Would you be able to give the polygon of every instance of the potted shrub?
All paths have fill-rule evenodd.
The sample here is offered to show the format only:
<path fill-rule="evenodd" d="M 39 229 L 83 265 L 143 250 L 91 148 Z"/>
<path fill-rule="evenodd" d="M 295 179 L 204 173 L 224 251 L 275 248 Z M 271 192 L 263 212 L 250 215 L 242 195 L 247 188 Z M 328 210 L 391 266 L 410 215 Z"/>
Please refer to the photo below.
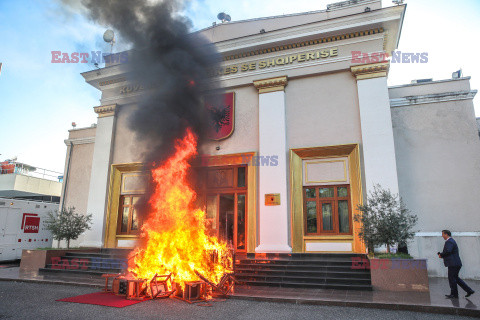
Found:
<path fill-rule="evenodd" d="M 418 219 L 416 215 L 410 212 L 397 194 L 393 194 L 390 190 L 384 189 L 379 185 L 375 185 L 373 189 L 368 195 L 366 203 L 358 206 L 359 213 L 354 216 L 355 221 L 360 222 L 362 226 L 359 232 L 359 236 L 365 244 L 368 249 L 369 260 L 360 265 L 371 270 L 372 286 L 377 290 L 400 291 L 428 291 L 428 276 L 426 264 L 426 259 L 414 259 L 406 253 L 391 253 L 391 247 L 400 244 L 405 244 L 415 236 L 413 229 Z M 374 254 L 374 247 L 385 246 L 387 254 Z"/>

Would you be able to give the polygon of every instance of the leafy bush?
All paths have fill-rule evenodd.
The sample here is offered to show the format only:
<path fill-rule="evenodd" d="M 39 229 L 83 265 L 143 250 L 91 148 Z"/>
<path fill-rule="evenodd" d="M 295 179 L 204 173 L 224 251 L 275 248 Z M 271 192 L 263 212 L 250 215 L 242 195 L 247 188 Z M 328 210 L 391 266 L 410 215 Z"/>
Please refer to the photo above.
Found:
<path fill-rule="evenodd" d="M 390 252 L 390 246 L 400 243 L 407 243 L 407 240 L 412 239 L 416 232 L 412 230 L 418 220 L 417 216 L 411 213 L 405 206 L 403 202 L 397 194 L 392 194 L 390 190 L 384 189 L 379 185 L 375 185 L 367 198 L 366 204 L 357 206 L 361 213 L 354 216 L 355 221 L 360 222 L 362 226 L 359 232 L 359 236 L 366 245 L 370 253 L 373 253 L 373 249 L 377 246 L 386 245 L 388 254 Z"/>
<path fill-rule="evenodd" d="M 59 241 L 63 239 L 67 240 L 67 248 L 70 249 L 70 240 L 76 240 L 84 232 L 90 228 L 92 218 L 92 214 L 84 215 L 80 214 L 76 212 L 74 207 L 69 207 L 68 209 L 62 208 L 59 214 L 58 211 L 48 213 L 47 220 L 45 221 L 47 230 L 51 231 L 52 235 L 54 239 Z"/>

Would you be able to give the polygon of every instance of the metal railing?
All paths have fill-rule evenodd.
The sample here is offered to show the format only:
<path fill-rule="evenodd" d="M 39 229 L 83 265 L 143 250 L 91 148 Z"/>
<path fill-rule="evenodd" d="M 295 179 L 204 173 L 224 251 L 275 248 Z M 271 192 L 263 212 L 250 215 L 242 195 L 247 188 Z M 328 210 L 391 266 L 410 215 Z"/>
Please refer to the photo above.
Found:
<path fill-rule="evenodd" d="M 63 182 L 63 175 L 62 173 L 51 170 L 35 167 L 21 163 L 17 162 L 10 162 L 4 161 L 6 162 L 0 162 L 0 174 L 20 174 L 49 180 L 54 181 L 58 181 Z"/>

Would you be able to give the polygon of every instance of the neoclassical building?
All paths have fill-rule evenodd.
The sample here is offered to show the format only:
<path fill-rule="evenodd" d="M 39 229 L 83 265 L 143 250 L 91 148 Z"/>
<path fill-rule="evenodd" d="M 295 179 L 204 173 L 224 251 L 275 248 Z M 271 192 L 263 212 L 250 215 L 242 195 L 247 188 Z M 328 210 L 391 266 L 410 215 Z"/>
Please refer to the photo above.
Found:
<path fill-rule="evenodd" d="M 199 31 L 212 42 L 223 57 L 222 68 L 215 73 L 230 100 L 231 126 L 227 133 L 203 146 L 201 165 L 206 172 L 205 189 L 201 196 L 214 232 L 232 243 L 239 252 L 364 253 L 366 249 L 358 236 L 359 224 L 353 220 L 357 205 L 362 204 L 375 183 L 402 195 L 407 207 L 419 217 L 416 237 L 407 247 L 414 257 L 427 258 L 430 275 L 445 276 L 445 271 L 436 254 L 443 246 L 440 230 L 450 228 L 462 250 L 465 277 L 480 278 L 480 142 L 472 100 L 477 91 L 470 88 L 469 77 L 415 83 L 391 87 L 386 86 L 390 62 L 377 54 L 397 50 L 406 6 L 400 5 L 382 8 L 380 0 L 357 0 L 331 4 L 325 10 L 218 24 Z M 133 247 L 142 223 L 136 217 L 134 204 L 143 193 L 140 150 L 147 147 L 137 143 L 127 125 L 127 120 L 143 89 L 136 84 L 127 82 L 125 65 L 112 63 L 101 69 L 83 73 L 86 82 L 101 91 L 100 104 L 92 109 L 98 114 L 97 126 L 69 130 L 65 177 L 61 203 L 94 214 L 93 228 L 78 240 L 78 245 L 102 247 Z M 362 59 L 353 59 L 353 52 L 361 52 Z"/>

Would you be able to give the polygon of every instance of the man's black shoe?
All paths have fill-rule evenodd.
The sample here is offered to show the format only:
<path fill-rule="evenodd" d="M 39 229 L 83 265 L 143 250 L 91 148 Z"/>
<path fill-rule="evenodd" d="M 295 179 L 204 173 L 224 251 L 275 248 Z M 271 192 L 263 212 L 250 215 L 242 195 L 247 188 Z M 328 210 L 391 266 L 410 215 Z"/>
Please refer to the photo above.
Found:
<path fill-rule="evenodd" d="M 464 296 L 467 298 L 471 296 L 471 295 L 475 293 L 475 291 L 470 291 L 472 292 L 466 293 L 468 294 Z"/>
<path fill-rule="evenodd" d="M 445 294 L 446 298 L 451 299 L 458 299 L 458 296 L 450 295 L 446 295 Z"/>

